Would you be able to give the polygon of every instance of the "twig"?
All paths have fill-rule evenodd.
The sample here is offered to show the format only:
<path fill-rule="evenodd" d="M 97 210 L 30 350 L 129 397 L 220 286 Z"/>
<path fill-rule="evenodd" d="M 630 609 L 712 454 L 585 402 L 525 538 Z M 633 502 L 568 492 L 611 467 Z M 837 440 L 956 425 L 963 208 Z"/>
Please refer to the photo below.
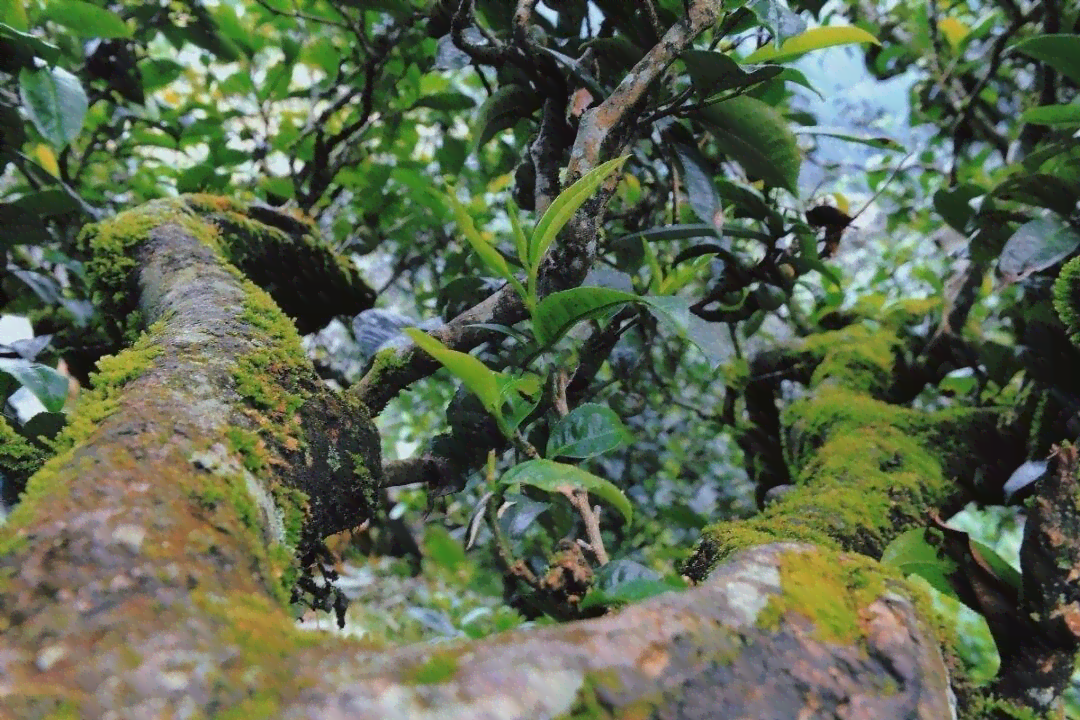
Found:
<path fill-rule="evenodd" d="M 606 565 L 609 561 L 609 557 L 604 546 L 599 523 L 600 507 L 594 507 L 590 504 L 588 494 L 584 489 L 567 486 L 558 486 L 557 491 L 564 495 L 578 512 L 584 522 L 588 543 L 599 565 Z"/>

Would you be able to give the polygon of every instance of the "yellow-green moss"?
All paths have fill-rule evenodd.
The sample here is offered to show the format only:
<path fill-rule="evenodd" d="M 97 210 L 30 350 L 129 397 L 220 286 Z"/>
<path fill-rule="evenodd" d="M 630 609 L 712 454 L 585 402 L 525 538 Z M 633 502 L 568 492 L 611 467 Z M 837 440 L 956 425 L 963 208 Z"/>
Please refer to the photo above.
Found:
<path fill-rule="evenodd" d="M 0 472 L 5 478 L 23 481 L 41 467 L 45 457 L 45 452 L 17 433 L 4 418 L 0 415 Z"/>
<path fill-rule="evenodd" d="M 458 660 L 457 655 L 451 652 L 440 651 L 433 653 L 426 658 L 424 662 L 406 669 L 403 674 L 402 681 L 411 684 L 437 684 L 449 681 L 456 675 L 458 668 Z"/>
<path fill-rule="evenodd" d="M 997 720 L 1008 718 L 1015 720 L 1049 720 L 1060 716 L 1055 713 L 1047 715 L 1040 714 L 1030 707 L 1019 705 L 991 696 L 978 696 L 975 700 L 964 712 L 962 716 L 963 720 L 983 720 L 990 718 Z"/>
<path fill-rule="evenodd" d="M 0 556 L 18 545 L 15 534 L 9 532 L 31 516 L 36 503 L 43 497 L 57 497 L 56 481 L 73 461 L 74 449 L 94 432 L 103 420 L 117 411 L 119 395 L 126 384 L 139 377 L 151 367 L 155 358 L 162 352 L 154 335 L 161 330 L 161 324 L 156 324 L 131 347 L 114 356 L 103 357 L 98 362 L 98 371 L 91 375 L 92 388 L 81 396 L 65 428 L 51 444 L 55 454 L 28 480 L 26 490 L 8 520 L 8 533 L 0 533 Z"/>
<path fill-rule="evenodd" d="M 893 333 L 883 330 L 874 330 L 860 323 L 838 330 L 818 333 L 805 338 L 803 349 L 819 360 L 811 382 L 812 386 L 820 384 L 826 380 L 852 390 L 859 390 L 872 394 L 881 394 L 891 383 L 896 348 L 898 341 Z"/>
<path fill-rule="evenodd" d="M 766 629 L 782 626 L 788 614 L 794 612 L 804 616 L 812 622 L 815 634 L 821 641 L 842 644 L 852 644 L 864 636 L 860 613 L 885 593 L 885 584 L 881 567 L 871 560 L 854 555 L 838 556 L 828 551 L 806 552 L 794 551 L 782 554 L 779 565 L 782 593 L 770 597 L 767 605 L 758 616 L 758 624 Z"/>
<path fill-rule="evenodd" d="M 1071 260 L 1063 266 L 1053 287 L 1053 298 L 1054 306 L 1060 319 L 1065 326 L 1070 335 L 1070 339 L 1075 345 L 1080 346 L 1080 257 Z"/>
<path fill-rule="evenodd" d="M 143 321 L 137 307 L 135 287 L 136 273 L 139 268 L 138 249 L 154 228 L 168 224 L 176 224 L 202 242 L 213 248 L 218 248 L 218 232 L 214 226 L 199 219 L 180 197 L 152 201 L 102 222 L 88 225 L 80 232 L 76 244 L 83 258 L 93 302 L 103 317 L 108 318 L 108 332 L 117 339 L 134 341 L 142 329 Z"/>

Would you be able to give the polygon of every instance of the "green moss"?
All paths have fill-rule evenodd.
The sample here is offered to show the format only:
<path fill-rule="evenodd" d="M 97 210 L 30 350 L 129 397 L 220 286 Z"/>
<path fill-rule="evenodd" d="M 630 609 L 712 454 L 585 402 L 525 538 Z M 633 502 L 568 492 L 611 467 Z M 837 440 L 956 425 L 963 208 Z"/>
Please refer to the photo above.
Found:
<path fill-rule="evenodd" d="M 265 444 L 259 436 L 255 433 L 239 427 L 231 427 L 226 430 L 226 437 L 230 449 L 241 457 L 242 465 L 254 475 L 261 476 L 267 471 L 269 464 L 267 450 Z"/>
<path fill-rule="evenodd" d="M 91 389 L 81 396 L 67 425 L 51 444 L 55 454 L 28 480 L 25 493 L 9 518 L 6 526 L 9 530 L 20 526 L 31 517 L 37 502 L 46 497 L 55 499 L 59 490 L 56 486 L 58 477 L 71 476 L 64 470 L 69 470 L 74 458 L 74 449 L 94 432 L 103 420 L 117 411 L 120 393 L 126 385 L 147 371 L 162 351 L 155 338 L 162 326 L 156 323 L 131 347 L 114 356 L 103 357 L 98 362 L 98 371 L 91 376 Z M 0 556 L 20 545 L 14 534 L 0 533 Z M 88 457 L 83 462 L 92 462 Z"/>
<path fill-rule="evenodd" d="M 45 453 L 43 449 L 36 446 L 15 431 L 3 416 L 0 416 L 0 473 L 6 478 L 6 482 L 15 482 L 21 485 L 35 472 L 41 467 L 45 458 Z"/>
<path fill-rule="evenodd" d="M 168 224 L 177 224 L 193 236 L 211 247 L 217 248 L 218 233 L 216 228 L 198 218 L 181 198 L 171 198 L 151 201 L 108 220 L 86 226 L 79 234 L 76 245 L 83 258 L 93 302 L 107 322 L 107 330 L 112 337 L 130 342 L 135 340 L 144 325 L 137 305 L 136 273 L 139 267 L 138 249 L 154 228 Z"/>
<path fill-rule="evenodd" d="M 1070 339 L 1075 345 L 1080 346 L 1080 257 L 1071 260 L 1064 265 L 1053 287 L 1053 300 L 1055 309 L 1060 319 L 1065 326 L 1070 335 Z"/>
<path fill-rule="evenodd" d="M 873 330 L 861 323 L 838 330 L 818 333 L 807 337 L 802 348 L 819 360 L 811 382 L 812 387 L 827 381 L 851 390 L 858 390 L 874 395 L 882 394 L 891 384 L 893 368 L 898 341 L 893 333 L 885 330 Z"/>
<path fill-rule="evenodd" d="M 423 663 L 406 669 L 403 676 L 403 681 L 410 684 L 418 684 L 422 685 L 443 683 L 449 681 L 456 675 L 458 668 L 458 660 L 457 655 L 449 652 L 435 652 L 426 658 Z"/>
<path fill-rule="evenodd" d="M 1050 716 L 1039 714 L 1029 707 L 1015 704 L 992 696 L 978 697 L 964 712 L 962 716 L 963 720 L 984 720 L 988 719 L 1001 720 L 1008 718 L 1015 720 L 1049 720 L 1049 717 L 1061 717 L 1055 714 Z"/>
<path fill-rule="evenodd" d="M 372 360 L 372 364 L 366 375 L 372 383 L 377 383 L 383 375 L 395 371 L 404 366 L 406 360 L 402 353 L 399 352 L 397 348 L 389 347 L 377 352 Z"/>
<path fill-rule="evenodd" d="M 791 552 L 783 554 L 779 567 L 782 591 L 780 595 L 771 596 L 768 604 L 758 616 L 758 623 L 765 629 L 781 627 L 787 615 L 793 611 L 812 621 L 815 635 L 822 641 L 849 645 L 864 637 L 860 614 L 886 591 L 886 587 L 880 566 L 868 559 L 852 555 L 838 556 L 832 553 L 819 551 L 815 552 Z"/>

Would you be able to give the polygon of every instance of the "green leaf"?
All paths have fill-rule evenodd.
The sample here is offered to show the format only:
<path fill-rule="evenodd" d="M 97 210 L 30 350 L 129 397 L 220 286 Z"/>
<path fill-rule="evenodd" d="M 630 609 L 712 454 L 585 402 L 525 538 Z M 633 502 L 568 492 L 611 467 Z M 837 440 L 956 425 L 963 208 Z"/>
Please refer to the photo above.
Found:
<path fill-rule="evenodd" d="M 714 136 L 721 151 L 739 163 L 750 175 L 760 178 L 770 185 L 784 188 L 796 196 L 801 159 L 796 140 L 783 117 L 771 106 L 755 98 L 739 96 L 700 110 L 700 117 Z"/>
<path fill-rule="evenodd" d="M 512 127 L 522 118 L 527 116 L 540 107 L 540 95 L 527 87 L 518 85 L 507 85 L 499 88 L 484 101 L 477 113 L 473 128 L 473 149 L 475 150 L 483 146 L 502 130 Z"/>
<path fill-rule="evenodd" d="M 671 147 L 682 170 L 682 178 L 690 205 L 699 219 L 704 223 L 713 226 L 719 233 L 724 223 L 724 217 L 722 203 L 712 179 L 712 173 L 707 170 L 705 160 L 696 147 L 675 142 Z"/>
<path fill-rule="evenodd" d="M 478 398 L 485 409 L 497 418 L 501 418 L 501 396 L 498 373 L 490 369 L 479 360 L 471 355 L 448 348 L 438 340 L 416 328 L 407 328 L 402 331 L 418 346 L 433 357 L 462 381 L 463 385 Z"/>
<path fill-rule="evenodd" d="M 63 407 L 67 397 L 69 385 L 66 377 L 51 367 L 21 358 L 0 358 L 0 372 L 6 373 L 40 400 L 49 412 L 59 412 Z"/>
<path fill-rule="evenodd" d="M 769 29 L 777 43 L 803 32 L 807 26 L 806 21 L 790 9 L 783 0 L 749 0 L 744 6 L 752 11 L 759 21 Z"/>
<path fill-rule="evenodd" d="M 1037 218 L 1019 227 L 1016 231 L 1006 242 L 998 261 L 998 269 L 1005 283 L 1016 282 L 1034 273 L 1051 267 L 1074 253 L 1080 246 L 1080 235 L 1067 224 L 1056 218 Z"/>
<path fill-rule="evenodd" d="M 28 56 L 36 56 L 50 63 L 56 63 L 60 57 L 60 51 L 58 47 L 41 39 L 34 35 L 23 32 L 7 24 L 0 22 L 0 39 L 5 39 L 12 43 L 17 49 L 21 49 L 26 52 Z"/>
<path fill-rule="evenodd" d="M 676 591 L 685 588 L 685 582 L 677 578 L 667 580 L 636 579 L 623 583 L 610 590 L 603 590 L 599 589 L 590 591 L 582 601 L 579 607 L 583 609 L 596 606 L 622 605 L 637 603 L 666 592 Z"/>
<path fill-rule="evenodd" d="M 711 237 L 716 237 L 717 233 L 716 228 L 710 224 L 678 224 L 656 227 L 619 237 L 615 242 L 619 244 L 641 241 L 652 242 L 678 240 Z"/>
<path fill-rule="evenodd" d="M 83 208 L 78 201 L 62 189 L 50 188 L 24 194 L 11 202 L 12 205 L 20 209 L 38 216 L 48 216 L 73 212 L 83 212 Z M 0 210 L 0 217 L 4 216 Z"/>
<path fill-rule="evenodd" d="M 985 194 L 985 190 L 976 185 L 968 183 L 962 183 L 950 188 L 943 188 L 934 193 L 933 206 L 946 223 L 958 232 L 966 234 L 968 224 L 975 215 L 975 209 L 971 206 L 971 201 Z"/>
<path fill-rule="evenodd" d="M 519 209 L 512 198 L 508 198 L 508 215 L 512 230 L 515 246 L 519 259 L 523 266 L 528 266 L 529 248 L 528 240 L 521 225 L 519 217 Z"/>
<path fill-rule="evenodd" d="M 716 326 L 703 320 L 690 312 L 688 300 L 673 296 L 641 296 L 612 288 L 584 286 L 551 294 L 538 304 L 533 313 L 533 330 L 539 344 L 544 347 L 552 345 L 579 322 L 587 319 L 600 317 L 626 303 L 640 303 L 646 305 L 658 319 L 674 326 L 679 333 L 699 348 L 715 367 L 728 358 L 727 347 L 720 339 Z"/>
<path fill-rule="evenodd" d="M 24 5 L 22 0 L 0 0 L 0 22 L 17 31 L 24 31 L 28 29 L 28 21 Z"/>
<path fill-rule="evenodd" d="M 1040 35 L 1025 39 L 1011 46 L 1010 50 L 1021 53 L 1046 64 L 1059 73 L 1068 77 L 1075 83 L 1080 84 L 1080 35 L 1072 34 L 1050 34 Z"/>
<path fill-rule="evenodd" d="M 76 35 L 83 37 L 114 38 L 132 38 L 132 31 L 122 18 L 115 13 L 82 0 L 49 0 L 45 6 L 44 17 L 57 24 L 66 27 Z"/>
<path fill-rule="evenodd" d="M 74 75 L 59 67 L 24 69 L 19 74 L 21 100 L 36 128 L 55 148 L 62 148 L 70 143 L 81 131 L 88 105 L 88 100 L 79 81 Z"/>
<path fill-rule="evenodd" d="M 503 430 L 505 434 L 511 434 L 535 410 L 542 396 L 540 377 L 532 372 L 517 376 L 501 373 L 496 373 L 497 383 L 501 404 L 501 414 L 496 416 L 500 423 L 505 423 Z"/>
<path fill-rule="evenodd" d="M 707 97 L 723 91 L 741 88 L 771 79 L 783 72 L 783 68 L 773 65 L 742 65 L 725 53 L 702 50 L 686 50 L 680 57 L 684 62 L 695 88 L 700 95 Z"/>
<path fill-rule="evenodd" d="M 906 575 L 915 575 L 924 579 L 935 589 L 941 593 L 954 599 L 960 600 L 949 579 L 951 575 L 958 571 L 958 567 L 954 561 L 938 553 L 937 549 L 925 540 L 925 529 L 914 529 L 903 533 L 896 538 L 885 548 L 881 560 L 881 564 L 897 568 Z"/>
<path fill-rule="evenodd" d="M 1017 591 L 1023 591 L 1022 573 L 989 546 L 979 541 L 969 537 L 971 549 L 979 554 L 989 567 L 995 577 L 1003 581 Z"/>
<path fill-rule="evenodd" d="M 18 245 L 43 245 L 49 243 L 52 239 L 46 227 L 39 214 L 27 210 L 14 203 L 0 203 L 0 249 L 5 249 Z"/>
<path fill-rule="evenodd" d="M 859 144 L 865 145 L 879 149 L 891 151 L 901 151 L 905 148 L 897 141 L 885 136 L 871 136 L 854 134 L 839 129 L 808 126 L 810 127 L 799 127 L 793 131 L 797 135 L 824 136 Z"/>
<path fill-rule="evenodd" d="M 443 92 L 426 95 L 413 103 L 412 108 L 427 108 L 439 111 L 460 111 L 470 109 L 476 105 L 475 101 L 471 98 L 463 94 L 454 92 Z"/>
<path fill-rule="evenodd" d="M 562 191 L 544 213 L 533 232 L 529 248 L 529 268 L 536 268 L 557 235 L 581 205 L 596 192 L 597 188 L 614 172 L 621 168 L 629 156 L 624 156 L 603 163 L 584 175 L 569 187 Z"/>
<path fill-rule="evenodd" d="M 767 61 L 781 63 L 794 59 L 810 51 L 834 46 L 867 42 L 880 45 L 876 37 L 863 29 L 853 26 L 824 26 L 811 28 L 800 34 L 786 39 L 778 49 L 768 44 L 752 53 L 744 59 L 744 63 L 757 63 Z"/>
<path fill-rule="evenodd" d="M 1075 127 L 1080 126 L 1080 104 L 1074 103 L 1066 105 L 1051 105 L 1035 107 L 1024 111 L 1020 116 L 1020 120 L 1027 123 L 1057 127 Z"/>
<path fill-rule="evenodd" d="M 621 490 L 608 480 L 601 478 L 578 467 L 545 459 L 527 461 L 515 466 L 502 475 L 500 482 L 504 485 L 520 484 L 532 486 L 550 492 L 556 492 L 560 486 L 569 486 L 575 488 L 581 488 L 611 505 L 622 514 L 628 524 L 632 518 L 632 507 L 629 500 Z"/>
<path fill-rule="evenodd" d="M 1003 180 L 993 191 L 993 195 L 998 198 L 1021 202 L 1038 207 L 1043 207 L 1053 210 L 1064 217 L 1068 217 L 1072 212 L 1076 204 L 1077 194 L 1075 185 L 1065 180 L 1046 173 L 1018 173 Z"/>
<path fill-rule="evenodd" d="M 629 443 L 633 438 L 617 414 L 607 406 L 595 403 L 587 403 L 579 406 L 559 421 L 549 437 L 546 454 L 551 457 L 589 458 L 617 448 Z"/>
<path fill-rule="evenodd" d="M 485 240 L 476 228 L 471 216 L 451 191 L 446 195 L 446 199 L 455 217 L 458 228 L 473 249 L 487 267 L 511 283 L 523 298 L 527 297 L 526 292 L 514 275 L 507 262 L 500 252 Z"/>
<path fill-rule="evenodd" d="M 690 311 L 690 300 L 677 296 L 647 296 L 644 300 L 652 313 L 658 319 L 674 327 L 677 332 L 700 350 L 714 369 L 730 358 L 729 346 L 721 337 L 720 324 L 707 322 Z"/>
<path fill-rule="evenodd" d="M 640 302 L 644 299 L 634 294 L 612 288 L 583 286 L 553 293 L 544 298 L 533 311 L 532 318 L 534 335 L 541 346 L 548 347 L 555 343 L 578 323 L 586 319 L 599 317 L 628 302 Z"/>

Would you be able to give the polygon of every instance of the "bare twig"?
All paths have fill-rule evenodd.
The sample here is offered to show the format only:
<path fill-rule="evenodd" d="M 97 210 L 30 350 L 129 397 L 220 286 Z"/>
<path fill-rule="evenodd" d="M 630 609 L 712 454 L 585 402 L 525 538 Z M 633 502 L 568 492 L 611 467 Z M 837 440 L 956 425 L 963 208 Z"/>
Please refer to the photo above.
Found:
<path fill-rule="evenodd" d="M 610 561 L 604 545 L 599 524 L 600 508 L 592 506 L 589 501 L 588 493 L 584 489 L 567 486 L 561 486 L 556 489 L 567 498 L 573 507 L 577 510 L 585 525 L 586 534 L 590 548 L 594 554 L 599 565 L 604 566 Z"/>

